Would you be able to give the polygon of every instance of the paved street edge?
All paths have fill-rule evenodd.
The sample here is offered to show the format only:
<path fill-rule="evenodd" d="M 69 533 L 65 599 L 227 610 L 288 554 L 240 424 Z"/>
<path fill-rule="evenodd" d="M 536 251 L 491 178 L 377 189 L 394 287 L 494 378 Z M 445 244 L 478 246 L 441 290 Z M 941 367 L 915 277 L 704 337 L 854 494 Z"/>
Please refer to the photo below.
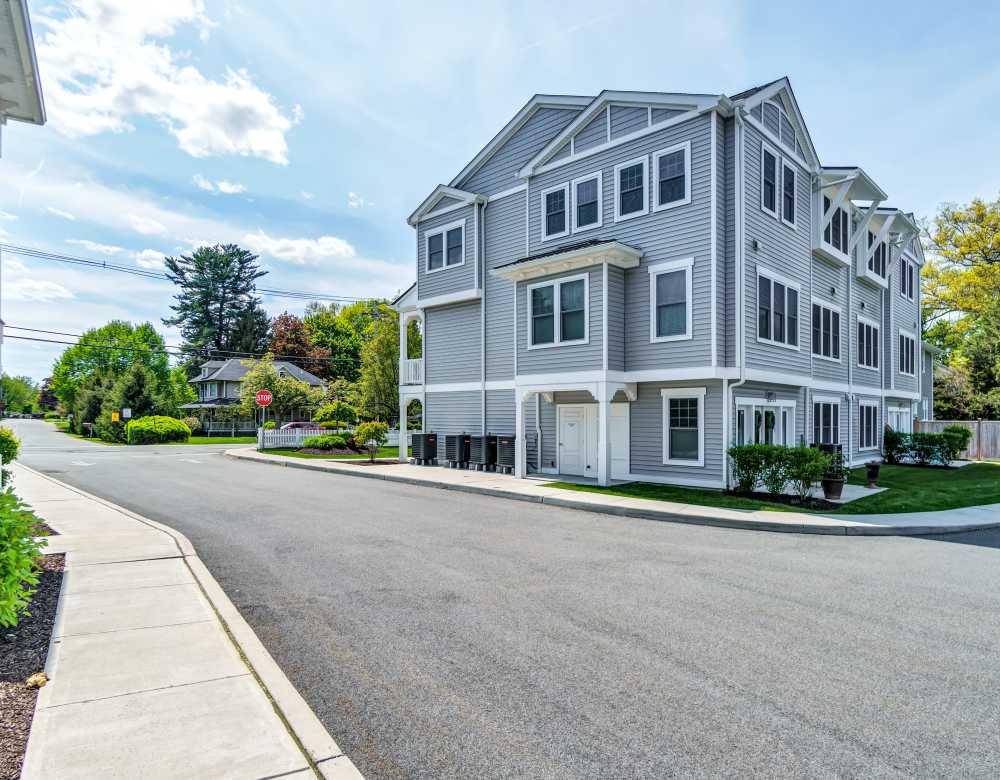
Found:
<path fill-rule="evenodd" d="M 64 482 L 19 462 L 18 467 L 145 524 L 169 536 L 176 544 L 183 560 L 206 598 L 226 634 L 293 740 L 297 744 L 309 766 L 318 776 L 332 780 L 363 777 L 316 716 L 312 709 L 286 676 L 197 554 L 193 545 L 185 535 L 168 526 L 140 515 L 126 508 Z M 63 610 L 64 600 L 61 591 L 57 614 Z"/>
<path fill-rule="evenodd" d="M 666 510 L 629 507 L 563 497 L 572 493 L 553 488 L 551 496 L 541 496 L 500 489 L 458 484 L 371 472 L 330 461 L 314 461 L 276 456 L 247 449 L 235 449 L 224 452 L 226 457 L 267 465 L 321 472 L 331 474 L 401 483 L 416 486 L 485 495 L 512 500 L 530 502 L 595 513 L 685 524 L 768 532 L 852 536 L 915 536 L 960 533 L 1000 528 L 1000 520 L 958 525 L 864 525 L 846 522 L 842 525 L 738 520 L 712 515 L 710 507 L 699 507 L 705 514 L 678 513 Z"/>

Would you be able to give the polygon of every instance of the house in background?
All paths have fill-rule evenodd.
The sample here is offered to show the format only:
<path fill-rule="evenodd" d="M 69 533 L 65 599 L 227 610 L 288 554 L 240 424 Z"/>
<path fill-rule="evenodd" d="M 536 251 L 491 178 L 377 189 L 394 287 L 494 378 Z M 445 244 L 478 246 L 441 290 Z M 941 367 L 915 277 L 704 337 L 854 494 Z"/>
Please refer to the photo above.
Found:
<path fill-rule="evenodd" d="M 409 356 L 401 338 L 400 412 L 415 398 L 422 402 L 425 432 L 517 434 L 516 475 L 537 472 L 592 478 L 604 485 L 614 478 L 722 488 L 729 478 L 727 448 L 736 443 L 840 443 L 850 464 L 878 457 L 885 423 L 907 430 L 929 394 L 929 372 L 922 369 L 919 276 L 924 259 L 912 213 L 885 205 L 887 194 L 859 165 L 823 165 L 787 78 L 733 95 L 604 91 L 595 97 L 536 95 L 450 183 L 436 186 L 408 220 L 416 235 L 416 283 L 395 302 L 403 329 L 415 318 L 423 330 L 422 356 Z"/>
<path fill-rule="evenodd" d="M 199 374 L 189 381 L 199 396 L 197 401 L 182 405 L 182 409 L 192 412 L 202 420 L 203 428 L 207 433 L 254 433 L 259 422 L 251 417 L 233 419 L 226 415 L 219 414 L 219 410 L 239 404 L 242 380 L 253 364 L 243 357 L 224 360 L 209 360 L 202 364 Z M 290 362 L 279 360 L 272 363 L 280 376 L 289 376 L 304 382 L 312 387 L 325 387 L 324 382 L 318 377 Z M 294 413 L 285 419 L 269 415 L 279 425 L 299 418 Z"/>

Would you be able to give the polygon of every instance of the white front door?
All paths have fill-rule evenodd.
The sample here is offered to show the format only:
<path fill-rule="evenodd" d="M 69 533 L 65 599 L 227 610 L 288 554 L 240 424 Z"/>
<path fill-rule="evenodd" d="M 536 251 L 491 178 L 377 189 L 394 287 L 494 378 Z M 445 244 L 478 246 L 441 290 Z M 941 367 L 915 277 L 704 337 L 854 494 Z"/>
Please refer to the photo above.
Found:
<path fill-rule="evenodd" d="M 630 405 L 626 403 L 611 403 L 610 407 L 609 424 L 609 435 L 611 451 L 611 479 L 628 479 L 630 471 Z"/>
<path fill-rule="evenodd" d="M 558 470 L 561 474 L 597 477 L 597 406 L 592 404 L 584 405 L 558 405 Z"/>

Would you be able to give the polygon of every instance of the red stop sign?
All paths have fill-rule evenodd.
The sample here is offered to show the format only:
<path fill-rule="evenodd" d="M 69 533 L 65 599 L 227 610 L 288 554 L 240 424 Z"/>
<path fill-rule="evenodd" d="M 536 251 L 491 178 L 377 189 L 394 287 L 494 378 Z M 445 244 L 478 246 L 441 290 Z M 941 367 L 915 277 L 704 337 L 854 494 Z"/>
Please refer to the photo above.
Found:
<path fill-rule="evenodd" d="M 273 398 L 271 391 L 264 389 L 256 392 L 255 399 L 258 406 L 265 407 L 269 406 L 272 402 Z"/>

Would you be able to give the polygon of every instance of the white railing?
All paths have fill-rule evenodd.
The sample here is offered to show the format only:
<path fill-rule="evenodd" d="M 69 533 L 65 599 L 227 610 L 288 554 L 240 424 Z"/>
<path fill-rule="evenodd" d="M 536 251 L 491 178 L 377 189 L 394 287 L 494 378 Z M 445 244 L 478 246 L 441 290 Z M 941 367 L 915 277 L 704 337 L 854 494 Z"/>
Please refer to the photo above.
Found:
<path fill-rule="evenodd" d="M 415 358 L 401 361 L 400 380 L 401 384 L 408 385 L 419 385 L 424 383 L 423 358 Z"/>
<path fill-rule="evenodd" d="M 299 448 L 308 437 L 330 433 L 337 433 L 346 436 L 351 434 L 350 430 L 337 431 L 317 429 L 299 429 L 283 430 L 275 429 L 269 430 L 257 429 L 257 446 L 258 450 L 281 448 Z M 390 430 L 387 435 L 386 447 L 398 447 L 400 438 L 399 430 Z M 413 431 L 407 431 L 407 446 L 411 445 Z"/>

